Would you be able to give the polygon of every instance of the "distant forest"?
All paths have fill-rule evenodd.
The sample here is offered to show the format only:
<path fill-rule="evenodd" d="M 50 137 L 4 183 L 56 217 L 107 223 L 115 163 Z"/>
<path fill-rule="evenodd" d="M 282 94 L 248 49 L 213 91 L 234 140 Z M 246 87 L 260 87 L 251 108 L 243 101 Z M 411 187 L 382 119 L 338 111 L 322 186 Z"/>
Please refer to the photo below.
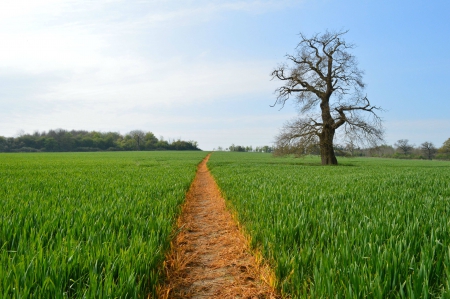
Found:
<path fill-rule="evenodd" d="M 106 132 L 106 133 L 94 131 L 72 130 L 57 129 L 41 132 L 36 132 L 32 134 L 21 134 L 17 137 L 6 137 L 0 136 L 0 152 L 80 152 L 103 151 L 125 151 L 148 150 L 200 150 L 196 141 L 171 140 L 167 141 L 162 137 L 158 138 L 151 132 L 145 132 L 141 130 L 135 130 L 123 135 L 116 132 Z"/>
<path fill-rule="evenodd" d="M 440 148 L 436 148 L 432 142 L 424 142 L 418 146 L 409 143 L 409 139 L 401 139 L 396 142 L 394 146 L 383 144 L 374 147 L 360 148 L 351 141 L 345 144 L 334 144 L 335 155 L 341 157 L 378 157 L 404 159 L 427 159 L 450 160 L 450 137 L 443 144 Z M 318 144 L 305 148 L 300 147 L 296 144 L 290 145 L 287 149 L 286 147 L 268 146 L 257 147 L 236 145 L 233 144 L 225 149 L 219 146 L 215 151 L 253 152 L 259 152 L 272 153 L 276 156 L 294 155 L 298 157 L 310 154 L 313 155 L 320 155 L 320 148 Z"/>

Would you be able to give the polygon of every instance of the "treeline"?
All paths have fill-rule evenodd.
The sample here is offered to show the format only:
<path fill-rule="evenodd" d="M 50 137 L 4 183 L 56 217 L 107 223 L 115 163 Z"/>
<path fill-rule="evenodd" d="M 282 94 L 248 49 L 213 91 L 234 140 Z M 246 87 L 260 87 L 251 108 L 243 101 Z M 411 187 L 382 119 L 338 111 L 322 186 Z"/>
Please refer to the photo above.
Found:
<path fill-rule="evenodd" d="M 269 146 L 258 146 L 254 148 L 251 146 L 244 146 L 231 144 L 228 148 L 224 148 L 220 146 L 219 147 L 212 149 L 215 151 L 224 151 L 243 152 L 255 152 L 272 153 L 274 149 L 273 147 Z"/>
<path fill-rule="evenodd" d="M 443 143 L 441 147 L 437 147 L 431 142 L 424 142 L 419 145 L 411 144 L 408 139 L 401 139 L 396 142 L 394 146 L 388 145 L 382 145 L 364 150 L 366 156 L 371 156 L 392 158 L 403 159 L 429 159 L 450 160 L 450 138 Z"/>
<path fill-rule="evenodd" d="M 341 145 L 336 143 L 334 146 L 336 156 L 350 157 L 355 156 L 376 157 L 405 159 L 429 159 L 450 160 L 450 138 L 444 142 L 442 146 L 438 148 L 431 142 L 424 142 L 417 146 L 410 143 L 408 139 L 400 139 L 393 145 L 384 144 L 372 147 L 364 148 L 360 148 L 351 142 Z M 287 152 L 298 156 L 306 154 L 320 155 L 320 149 L 317 144 L 306 149 L 297 149 L 275 148 L 274 151 L 275 155 L 282 155 Z"/>
<path fill-rule="evenodd" d="M 123 135 L 116 132 L 104 132 L 76 130 L 69 131 L 62 129 L 58 129 L 45 132 L 36 132 L 32 134 L 22 134 L 17 137 L 4 137 L 0 136 L 0 152 L 76 152 L 99 151 L 125 151 L 148 150 L 200 150 L 196 141 L 171 140 L 167 141 L 162 137 L 158 138 L 151 132 L 145 132 L 141 130 L 135 130 Z"/>

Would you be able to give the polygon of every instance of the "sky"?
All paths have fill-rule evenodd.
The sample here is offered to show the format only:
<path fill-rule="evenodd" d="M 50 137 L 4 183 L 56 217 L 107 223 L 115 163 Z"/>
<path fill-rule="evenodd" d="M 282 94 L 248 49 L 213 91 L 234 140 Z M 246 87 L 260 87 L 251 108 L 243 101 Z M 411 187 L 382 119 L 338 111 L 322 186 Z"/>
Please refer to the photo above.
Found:
<path fill-rule="evenodd" d="M 450 1 L 378 0 L 114 0 L 1 0 L 0 6 L 0 136 L 14 137 L 23 132 L 47 131 L 51 129 L 82 130 L 125 133 L 136 129 L 153 132 L 157 137 L 197 141 L 201 149 L 208 150 L 233 144 L 254 147 L 272 144 L 282 125 L 299 114 L 293 101 L 283 107 L 270 107 L 276 100 L 275 89 L 283 85 L 281 81 L 271 80 L 271 72 L 280 64 L 286 62 L 285 54 L 294 54 L 301 33 L 309 36 L 329 30 L 349 30 L 344 39 L 356 45 L 352 52 L 364 72 L 365 91 L 371 103 L 385 109 L 380 115 L 384 122 L 386 143 L 393 145 L 398 139 L 406 139 L 417 146 L 428 140 L 438 147 L 450 137 L 450 29 Z"/>

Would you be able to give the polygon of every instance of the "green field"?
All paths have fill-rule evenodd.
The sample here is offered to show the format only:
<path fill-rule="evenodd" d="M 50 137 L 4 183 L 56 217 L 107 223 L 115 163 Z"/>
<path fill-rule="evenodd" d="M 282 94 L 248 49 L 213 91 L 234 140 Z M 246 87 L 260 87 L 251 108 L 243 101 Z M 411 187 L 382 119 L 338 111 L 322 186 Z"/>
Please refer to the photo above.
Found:
<path fill-rule="evenodd" d="M 0 298 L 145 298 L 153 292 L 159 278 L 158 268 L 163 260 L 174 228 L 174 222 L 180 211 L 180 206 L 194 177 L 197 165 L 207 153 L 201 152 L 115 152 L 109 153 L 0 154 Z"/>
<path fill-rule="evenodd" d="M 251 239 L 251 247 L 258 249 L 274 269 L 277 279 L 277 287 L 286 295 L 296 298 L 450 298 L 450 163 L 438 161 L 409 161 L 364 158 L 340 159 L 340 166 L 322 167 L 318 158 L 274 158 L 270 155 L 249 153 L 218 153 L 212 155 L 208 165 L 218 184 Z"/>
<path fill-rule="evenodd" d="M 341 159 L 340 166 L 323 167 L 318 158 L 274 158 L 270 154 L 215 152 L 207 165 L 250 238 L 252 247 L 260 252 L 273 268 L 277 278 L 277 288 L 285 295 L 295 298 L 450 298 L 450 163 L 438 161 L 413 161 L 363 158 Z M 199 163 L 207 153 L 200 152 L 110 152 L 106 153 L 68 153 L 0 154 L 0 298 L 145 298 L 152 293 L 160 278 L 159 269 L 174 232 L 174 222 Z"/>

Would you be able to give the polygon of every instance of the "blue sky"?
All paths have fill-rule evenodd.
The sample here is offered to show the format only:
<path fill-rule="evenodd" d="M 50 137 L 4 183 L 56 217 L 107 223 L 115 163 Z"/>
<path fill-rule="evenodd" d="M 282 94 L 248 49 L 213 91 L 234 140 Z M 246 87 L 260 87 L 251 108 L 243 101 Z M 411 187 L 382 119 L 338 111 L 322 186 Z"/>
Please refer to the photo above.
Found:
<path fill-rule="evenodd" d="M 439 147 L 450 135 L 449 73 L 450 67 L 450 2 L 446 1 L 290 0 L 221 0 L 167 0 L 163 1 L 99 0 L 1 0 L 0 8 L 0 136 L 15 136 L 23 130 L 28 133 L 59 128 L 67 129 L 128 132 L 137 128 L 170 139 L 197 140 L 202 149 L 208 150 L 233 144 L 259 146 L 270 145 L 283 123 L 298 115 L 292 103 L 282 109 L 269 107 L 275 100 L 274 91 L 282 82 L 271 81 L 270 72 L 285 59 L 284 54 L 293 53 L 301 32 L 308 36 L 327 30 L 349 30 L 346 40 L 355 44 L 354 54 L 365 73 L 366 93 L 371 102 L 385 109 L 381 114 L 386 131 L 386 142 L 393 145 L 397 139 L 408 139 L 415 145 L 429 140 Z"/>

